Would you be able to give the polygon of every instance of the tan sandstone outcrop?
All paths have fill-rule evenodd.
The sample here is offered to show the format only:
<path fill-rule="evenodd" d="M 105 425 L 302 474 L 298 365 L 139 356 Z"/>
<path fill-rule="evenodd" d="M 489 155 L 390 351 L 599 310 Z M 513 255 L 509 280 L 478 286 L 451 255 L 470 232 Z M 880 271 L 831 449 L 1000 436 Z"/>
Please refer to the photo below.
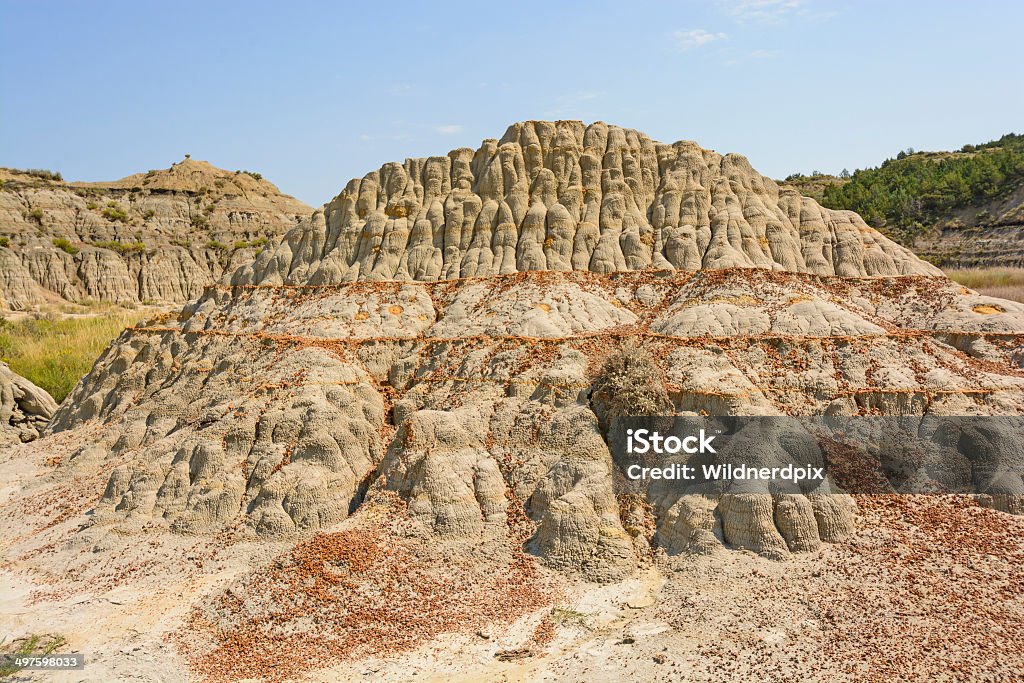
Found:
<path fill-rule="evenodd" d="M 435 280 L 543 270 L 559 271 L 582 270 L 604 274 L 635 270 L 751 267 L 844 276 L 939 275 L 939 271 L 873 230 L 852 212 L 829 210 L 755 172 L 743 156 L 706 151 L 693 142 L 657 143 L 636 131 L 601 124 L 530 122 L 511 126 L 501 140 L 485 140 L 480 150 L 458 149 L 445 156 L 389 164 L 348 184 L 344 191 L 299 230 L 234 275 L 234 284 L 331 284 L 354 280 Z"/>
<path fill-rule="evenodd" d="M 313 210 L 294 198 L 280 193 L 272 183 L 244 172 L 233 173 L 188 158 L 168 169 L 130 176 L 119 181 L 95 183 L 67 183 L 0 168 L 0 260 L 0 309 L 19 310 L 45 303 L 100 301 L 125 305 L 182 303 L 198 296 L 204 288 L 252 258 L 267 239 L 280 235 Z"/>
<path fill-rule="evenodd" d="M 532 530 L 524 546 L 553 566 L 608 580 L 630 573 L 653 544 L 668 553 L 711 552 L 725 545 L 779 557 L 846 537 L 854 514 L 846 498 L 759 493 L 719 496 L 658 495 L 637 505 L 614 495 L 612 458 L 592 395 L 595 373 L 608 353 L 626 343 L 650 356 L 673 412 L 680 415 L 891 415 L 1020 414 L 1024 409 L 1024 305 L 978 296 L 871 229 L 852 213 L 829 211 L 754 172 L 742 157 L 703 150 L 693 143 L 659 144 L 634 131 L 598 124 L 529 122 L 512 126 L 503 139 L 438 157 L 389 165 L 350 184 L 334 201 L 182 310 L 127 331 L 110 347 L 56 415 L 49 432 L 100 426 L 57 471 L 102 473 L 105 484 L 89 526 L 115 525 L 126 532 L 154 523 L 197 534 L 241 524 L 255 534 L 276 537 L 328 528 L 358 511 L 367 491 L 393 491 L 407 501 L 410 517 L 443 540 L 514 539 L 513 521 L 525 516 Z"/>

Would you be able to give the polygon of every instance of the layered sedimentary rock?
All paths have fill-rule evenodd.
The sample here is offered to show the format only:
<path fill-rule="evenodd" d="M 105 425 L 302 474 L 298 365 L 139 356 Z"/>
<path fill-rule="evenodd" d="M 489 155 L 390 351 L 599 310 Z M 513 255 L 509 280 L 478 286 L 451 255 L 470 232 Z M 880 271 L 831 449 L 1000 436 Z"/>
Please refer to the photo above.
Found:
<path fill-rule="evenodd" d="M 57 409 L 57 404 L 45 390 L 10 370 L 6 363 L 0 363 L 0 447 L 27 441 L 37 438 Z"/>
<path fill-rule="evenodd" d="M 987 208 L 970 207 L 959 212 L 962 216 L 955 216 L 915 242 L 914 247 L 922 256 L 947 268 L 959 268 L 1024 267 L 1024 186 L 1008 198 L 987 203 Z"/>
<path fill-rule="evenodd" d="M 935 274 L 939 272 L 870 228 L 853 212 L 829 210 L 755 172 L 743 156 L 706 151 L 693 142 L 657 143 L 639 132 L 598 123 L 585 127 L 579 122 L 530 122 L 511 126 L 501 140 L 485 140 L 479 150 L 457 149 L 448 155 L 388 164 L 347 185 L 344 191 L 299 230 L 235 275 L 234 284 L 327 284 L 355 280 L 435 280 L 543 270 L 560 271 L 582 270 L 604 274 L 634 270 L 750 267 L 841 276 Z"/>
<path fill-rule="evenodd" d="M 67 183 L 7 169 L 0 170 L 0 308 L 19 310 L 45 303 L 100 301 L 124 305 L 183 303 L 198 296 L 205 287 L 252 258 L 268 239 L 280 235 L 312 211 L 308 206 L 280 192 L 273 184 L 247 172 L 232 173 L 188 158 L 168 169 L 130 176 L 119 181 L 96 183 Z"/>
<path fill-rule="evenodd" d="M 356 513 L 369 496 L 390 492 L 406 502 L 409 516 L 440 539 L 520 542 L 521 520 L 529 527 L 524 546 L 549 565 L 602 580 L 629 574 L 654 546 L 668 553 L 711 552 L 725 545 L 779 557 L 846 537 L 854 517 L 845 498 L 757 495 L 626 500 L 613 490 L 613 462 L 592 388 L 606 356 L 624 343 L 648 356 L 671 413 L 696 415 L 1019 414 L 1024 410 L 1024 307 L 963 289 L 847 212 L 831 212 L 755 173 L 742 157 L 705 151 L 693 143 L 657 144 L 637 132 L 599 124 L 533 122 L 512 126 L 502 139 L 440 157 L 388 165 L 349 185 L 326 209 L 294 228 L 223 285 L 212 287 L 182 310 L 127 331 L 112 345 L 55 416 L 51 432 L 100 426 L 57 471 L 101 473 L 104 482 L 90 525 L 115 525 L 126 532 L 155 524 L 194 534 L 240 526 L 269 539 L 326 529 Z"/>

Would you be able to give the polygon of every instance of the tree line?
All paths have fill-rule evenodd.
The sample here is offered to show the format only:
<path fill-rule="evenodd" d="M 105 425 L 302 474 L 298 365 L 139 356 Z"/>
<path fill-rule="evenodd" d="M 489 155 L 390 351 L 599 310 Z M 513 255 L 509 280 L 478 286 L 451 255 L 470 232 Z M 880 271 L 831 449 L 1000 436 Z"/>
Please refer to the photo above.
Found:
<path fill-rule="evenodd" d="M 908 150 L 882 163 L 881 167 L 854 171 L 847 182 L 830 184 L 824 190 L 822 202 L 828 208 L 855 210 L 871 225 L 882 229 L 898 240 L 909 243 L 922 231 L 934 226 L 937 221 L 948 216 L 951 211 L 1008 194 L 1024 183 L 1024 135 L 1010 133 L 997 140 L 978 145 L 966 145 L 957 153 L 925 153 Z"/>

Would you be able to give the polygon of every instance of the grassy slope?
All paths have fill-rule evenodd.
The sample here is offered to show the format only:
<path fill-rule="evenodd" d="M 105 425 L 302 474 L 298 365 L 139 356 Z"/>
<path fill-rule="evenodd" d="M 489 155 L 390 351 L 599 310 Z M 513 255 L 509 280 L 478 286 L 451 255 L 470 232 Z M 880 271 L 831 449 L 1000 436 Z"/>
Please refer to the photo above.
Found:
<path fill-rule="evenodd" d="M 977 145 L 966 145 L 958 151 L 940 152 L 902 152 L 875 168 L 859 169 L 847 178 L 814 172 L 811 176 L 794 173 L 781 182 L 829 208 L 853 210 L 860 214 L 868 224 L 912 249 L 917 238 L 930 235 L 940 228 L 986 227 L 998 224 L 1015 224 L 1015 220 L 1008 214 L 1001 223 L 999 216 L 990 214 L 990 210 L 1019 193 L 1024 185 L 1024 135 L 1010 133 L 997 140 Z"/>
<path fill-rule="evenodd" d="M 81 377 L 87 373 L 95 361 L 112 340 L 126 327 L 135 324 L 144 316 L 144 312 L 115 309 L 103 314 L 84 317 L 61 318 L 27 318 L 16 322 L 0 321 L 0 355 L 13 371 L 25 377 L 47 391 L 59 402 L 67 396 Z"/>
<path fill-rule="evenodd" d="M 945 272 L 953 280 L 985 295 L 1007 299 L 1024 303 L 1024 268 L 978 268 L 976 269 L 950 269 Z"/>

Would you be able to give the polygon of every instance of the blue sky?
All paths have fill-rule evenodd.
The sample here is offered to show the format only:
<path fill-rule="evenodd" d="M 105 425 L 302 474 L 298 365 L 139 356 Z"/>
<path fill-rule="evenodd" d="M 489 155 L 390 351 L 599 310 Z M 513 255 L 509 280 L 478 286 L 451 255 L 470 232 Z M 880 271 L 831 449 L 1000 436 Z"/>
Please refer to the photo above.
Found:
<path fill-rule="evenodd" d="M 744 153 L 758 170 L 772 176 L 875 165 L 903 148 L 942 149 L 1024 131 L 1024 38 L 1024 2 L 893 2 L 802 0 L 724 0 L 704 2 L 395 2 L 125 1 L 65 2 L 0 0 L 0 165 L 59 169 L 67 179 L 104 180 L 171 165 L 187 153 L 228 169 L 258 170 L 284 190 L 315 206 L 331 199 L 347 181 L 391 160 L 436 154 L 501 135 L 509 123 L 527 118 L 600 120 L 640 129 L 658 140 L 692 139 L 711 149 Z"/>

